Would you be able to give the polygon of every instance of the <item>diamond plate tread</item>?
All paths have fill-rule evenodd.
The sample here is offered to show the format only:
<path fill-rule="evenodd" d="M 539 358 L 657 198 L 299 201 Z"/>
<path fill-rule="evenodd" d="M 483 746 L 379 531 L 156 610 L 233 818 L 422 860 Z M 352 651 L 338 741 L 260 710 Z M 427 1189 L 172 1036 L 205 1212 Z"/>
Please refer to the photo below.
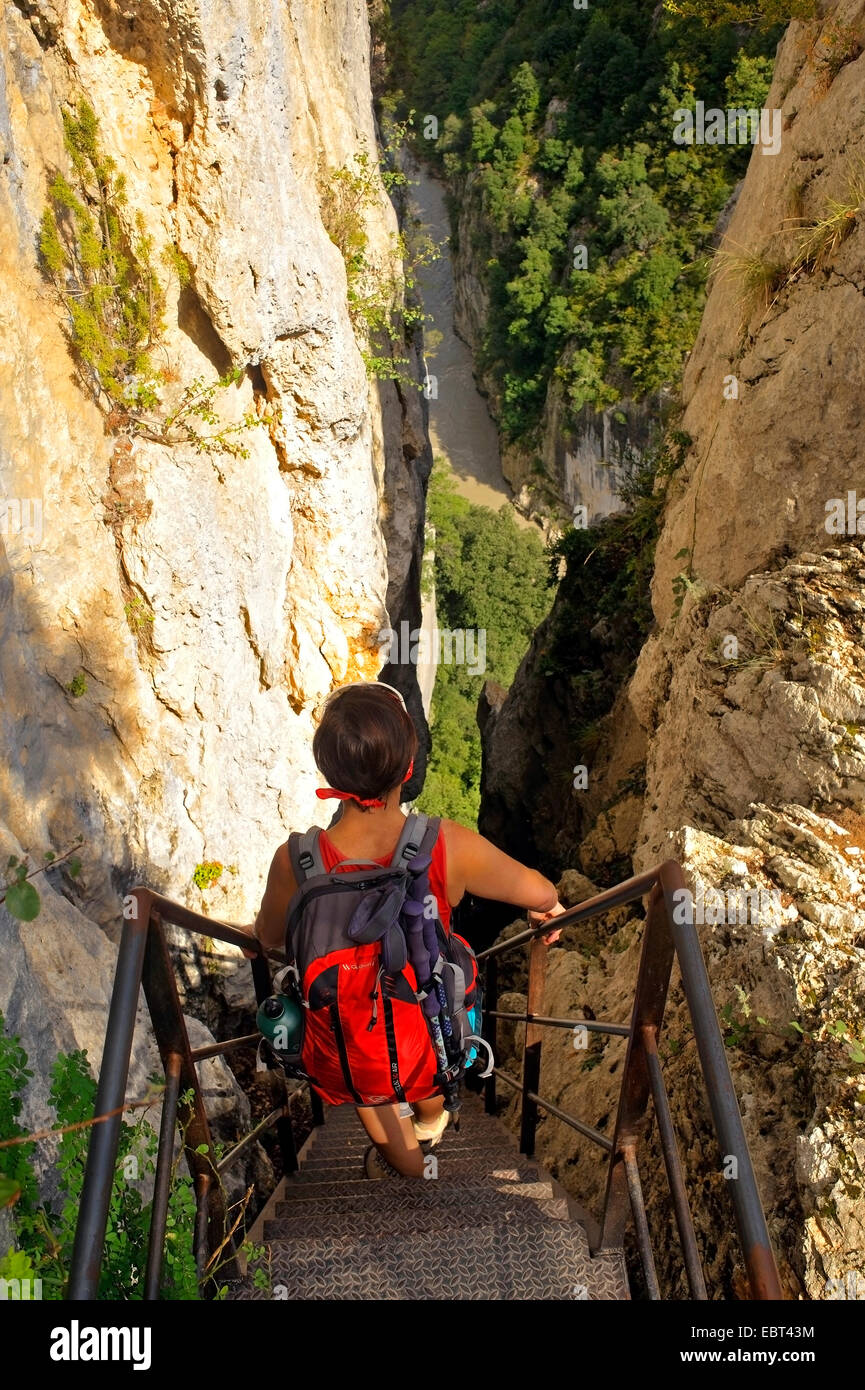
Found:
<path fill-rule="evenodd" d="M 259 1218 L 263 1241 L 270 1247 L 271 1290 L 256 1290 L 250 1277 L 232 1287 L 231 1299 L 354 1300 L 620 1300 L 630 1298 L 621 1252 L 606 1252 L 592 1260 L 584 1227 L 574 1220 L 567 1196 L 538 1162 L 519 1153 L 515 1137 L 494 1117 L 486 1114 L 480 1096 L 464 1096 L 460 1131 L 449 1127 L 433 1152 L 441 1164 L 436 1181 L 389 1175 L 373 1182 L 363 1176 L 362 1162 L 370 1142 L 352 1106 L 327 1111 L 325 1124 L 316 1128 L 300 1153 L 300 1172 L 284 1181 Z"/>
<path fill-rule="evenodd" d="M 544 1226 L 520 1227 L 485 1224 L 461 1231 L 452 1244 L 432 1243 L 422 1238 L 395 1237 L 386 1242 L 332 1238 L 298 1240 L 274 1246 L 271 1253 L 271 1290 L 253 1290 L 245 1296 L 267 1301 L 275 1295 L 292 1300 L 545 1300 L 574 1301 L 623 1298 L 624 1290 L 612 1280 L 609 1266 L 600 1272 L 589 1256 L 585 1232 L 575 1222 Z"/>
<path fill-rule="evenodd" d="M 609 1301 L 616 1300 L 630 1300 L 630 1292 L 623 1250 L 603 1252 L 593 1257 L 590 1264 L 590 1280 L 589 1287 L 592 1291 L 588 1297 Z"/>
<path fill-rule="evenodd" d="M 492 1160 L 506 1157 L 511 1164 L 519 1161 L 533 1163 L 538 1160 L 517 1153 L 517 1149 L 504 1149 L 500 1143 L 454 1142 L 447 1143 L 443 1140 L 431 1150 L 437 1155 L 485 1154 Z M 371 1141 L 366 1137 L 363 1141 L 315 1145 L 310 1149 L 309 1157 L 311 1161 L 325 1160 L 329 1162 L 362 1162 L 365 1151 L 369 1148 Z"/>
<path fill-rule="evenodd" d="M 452 1177 L 474 1176 L 480 1180 L 489 1177 L 498 1181 L 529 1182 L 536 1181 L 539 1176 L 537 1167 L 527 1163 L 515 1164 L 510 1160 L 502 1160 L 501 1155 L 492 1155 L 482 1151 L 472 1151 L 455 1155 L 450 1153 L 438 1156 L 440 1180 L 443 1176 Z M 348 1163 L 305 1163 L 300 1170 L 288 1180 L 289 1189 L 323 1182 L 351 1183 L 366 1180 L 361 1159 Z"/>
<path fill-rule="evenodd" d="M 476 1103 L 474 1098 L 466 1098 L 459 1113 L 460 1129 L 456 1130 L 452 1122 L 445 1131 L 446 1135 L 462 1134 L 467 1130 L 476 1131 L 486 1131 L 500 1142 L 503 1137 L 512 1142 L 512 1135 L 495 1116 L 488 1115 L 485 1111 L 482 1103 Z M 318 1135 L 328 1134 L 355 1135 L 365 1138 L 366 1132 L 353 1106 L 342 1107 L 339 1114 L 326 1115 L 324 1123 L 313 1131 Z"/>
<path fill-rule="evenodd" d="M 512 1166 L 517 1163 L 537 1163 L 536 1159 L 520 1154 L 515 1150 L 504 1150 L 501 1145 L 485 1144 L 446 1144 L 442 1142 L 430 1151 L 437 1156 L 445 1155 L 451 1157 L 475 1155 L 479 1157 L 485 1157 L 492 1163 L 506 1160 Z M 309 1154 L 309 1160 L 317 1164 L 321 1162 L 346 1164 L 363 1162 L 364 1155 L 370 1144 L 370 1140 L 361 1143 L 315 1147 Z M 306 1157 L 302 1166 L 306 1165 Z"/>
<path fill-rule="evenodd" d="M 387 1176 L 380 1180 L 361 1179 L 355 1183 L 341 1182 L 292 1187 L 290 1200 L 277 1204 L 277 1215 L 282 1214 L 280 1207 L 311 1203 L 336 1204 L 351 1202 L 359 1209 L 371 1207 L 378 1209 L 384 1204 L 388 1206 L 426 1208 L 437 1204 L 446 1192 L 461 1198 L 471 1197 L 481 1203 L 485 1194 L 498 1192 L 514 1202 L 521 1199 L 536 1201 L 551 1200 L 555 1195 L 552 1182 L 511 1183 L 495 1185 L 496 1179 L 484 1184 L 475 1176 L 428 1180 Z"/>
<path fill-rule="evenodd" d="M 509 1159 L 510 1163 L 525 1162 L 534 1163 L 538 1161 L 536 1157 L 520 1154 L 516 1146 L 507 1149 L 499 1142 L 489 1142 L 477 1137 L 470 1139 L 444 1139 L 430 1150 L 439 1155 L 444 1153 L 451 1154 L 477 1152 Z M 318 1144 L 312 1145 L 307 1155 L 308 1159 L 349 1162 L 361 1157 L 372 1142 L 365 1136 L 363 1140 L 351 1140 Z"/>
<path fill-rule="evenodd" d="M 473 1119 L 463 1123 L 458 1130 L 448 1127 L 445 1131 L 441 1142 L 455 1141 L 464 1142 L 470 1138 L 472 1142 L 502 1145 L 502 1137 L 495 1122 L 488 1124 Z M 370 1142 L 364 1129 L 358 1124 L 351 1127 L 347 1125 L 337 1127 L 323 1126 L 314 1131 L 316 1138 L 319 1142 L 326 1140 L 333 1143 L 349 1143 Z"/>
<path fill-rule="evenodd" d="M 390 1211 L 368 1209 L 360 1213 L 349 1207 L 328 1214 L 324 1222 L 319 1211 L 303 1205 L 282 1216 L 265 1220 L 263 1240 L 274 1243 L 307 1237 L 349 1237 L 388 1240 L 395 1235 L 416 1236 L 435 1232 L 450 1233 L 478 1223 L 478 1207 L 461 1205 L 454 1202 L 419 1212 L 406 1208 Z M 567 1203 L 562 1199 L 516 1206 L 505 1198 L 499 1203 L 488 1197 L 481 1214 L 485 1221 L 518 1226 L 571 1221 Z"/>

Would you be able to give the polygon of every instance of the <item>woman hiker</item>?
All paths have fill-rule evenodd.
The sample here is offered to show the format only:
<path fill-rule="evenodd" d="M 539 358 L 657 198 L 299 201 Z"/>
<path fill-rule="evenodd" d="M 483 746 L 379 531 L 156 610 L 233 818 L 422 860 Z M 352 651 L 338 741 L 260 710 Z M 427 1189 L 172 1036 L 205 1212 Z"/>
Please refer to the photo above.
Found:
<path fill-rule="evenodd" d="M 316 792 L 321 799 L 336 798 L 341 802 L 341 816 L 318 841 L 326 872 L 339 871 L 340 863 L 367 859 L 388 866 L 406 821 L 399 801 L 403 785 L 410 777 L 419 740 L 400 693 L 379 681 L 342 686 L 327 698 L 313 741 L 313 757 L 329 786 Z M 527 909 L 530 923 L 539 924 L 563 912 L 554 885 L 536 871 L 508 856 L 479 834 L 444 818 L 432 854 L 428 880 L 444 930 L 449 931 L 451 914 L 466 892 Z M 364 1164 L 368 1176 L 384 1176 L 388 1165 L 402 1175 L 422 1177 L 424 1154 L 419 1145 L 425 1141 L 438 1142 L 449 1120 L 441 1093 L 435 1092 L 407 1104 L 358 1105 L 356 1111 L 373 1145 Z M 284 950 L 288 906 L 297 889 L 287 844 L 282 844 L 273 857 L 261 906 L 251 931 L 265 949 Z M 420 1034 L 417 1047 L 432 1048 L 427 1034 Z M 407 1072 L 422 1059 L 400 1059 Z M 554 929 L 544 939 L 551 943 L 560 935 Z M 363 1035 L 359 1032 L 354 1045 L 363 1047 Z"/>

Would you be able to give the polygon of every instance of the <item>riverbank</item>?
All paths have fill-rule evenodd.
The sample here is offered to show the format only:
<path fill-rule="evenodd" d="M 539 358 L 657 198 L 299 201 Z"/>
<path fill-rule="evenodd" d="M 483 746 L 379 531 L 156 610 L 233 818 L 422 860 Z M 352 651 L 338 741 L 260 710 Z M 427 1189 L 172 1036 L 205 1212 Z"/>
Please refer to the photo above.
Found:
<path fill-rule="evenodd" d="M 450 227 L 444 186 L 421 165 L 413 161 L 408 164 L 410 215 L 417 219 L 420 228 L 441 250 L 438 258 L 418 271 L 418 284 L 428 318 L 424 326 L 424 354 L 428 372 L 429 432 L 434 455 L 444 459 L 453 475 L 456 490 L 470 502 L 497 510 L 506 502 L 520 527 L 538 529 L 513 506 L 513 495 L 502 473 L 497 427 L 474 380 L 472 352 L 456 332 L 454 320 L 454 275 L 449 247 Z"/>

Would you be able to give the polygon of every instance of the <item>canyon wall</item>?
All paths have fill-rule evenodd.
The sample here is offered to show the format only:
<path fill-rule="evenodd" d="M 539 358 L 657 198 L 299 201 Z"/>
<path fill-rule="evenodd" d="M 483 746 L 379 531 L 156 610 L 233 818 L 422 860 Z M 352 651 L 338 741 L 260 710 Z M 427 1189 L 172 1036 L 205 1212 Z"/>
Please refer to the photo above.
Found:
<path fill-rule="evenodd" d="M 86 1045 L 98 1062 L 110 976 L 122 893 L 141 881 L 214 916 L 249 922 L 257 909 L 269 860 L 288 830 L 318 818 L 311 747 L 314 708 L 334 685 L 379 671 L 378 632 L 391 621 L 419 619 L 424 479 L 430 465 L 420 394 L 412 384 L 370 379 L 349 312 L 344 258 L 325 228 L 322 210 L 334 172 L 366 153 L 377 168 L 364 0 L 210 3 L 193 1 L 23 0 L 0 14 L 0 496 L 5 500 L 0 537 L 0 819 L 4 855 L 59 853 L 82 836 L 80 878 L 58 868 L 42 879 L 43 915 L 20 929 L 0 910 L 4 947 L 0 1007 L 33 1053 L 44 1039 L 40 1020 L 54 1011 L 54 1032 L 32 1091 L 35 1097 L 58 1046 Z M 62 118 L 84 101 L 96 112 L 101 147 L 125 178 L 125 220 L 150 238 L 157 266 L 185 263 L 187 274 L 161 269 L 167 297 L 157 364 L 165 368 L 164 412 L 177 408 L 185 387 L 237 370 L 238 380 L 214 393 L 215 430 L 240 424 L 245 457 L 118 429 L 85 389 L 70 354 L 63 310 L 39 263 L 40 222 L 55 172 L 74 178 Z M 377 174 L 363 213 L 366 258 L 386 277 L 397 273 L 395 211 Z M 222 863 L 220 881 L 203 893 L 191 881 L 197 863 Z M 94 998 L 72 1009 L 80 969 Z"/>
<path fill-rule="evenodd" d="M 567 679 L 544 680 L 544 634 L 540 632 L 504 704 L 493 693 L 486 703 L 483 825 L 517 853 L 520 841 L 544 847 L 551 868 L 579 867 L 561 886 L 569 901 L 667 857 L 679 858 L 692 888 L 764 890 L 772 912 L 698 926 L 785 1287 L 791 1297 L 834 1298 L 865 1265 L 865 1149 L 862 1138 L 865 969 L 865 835 L 865 680 L 863 531 L 849 525 L 847 495 L 862 484 L 865 311 L 865 59 L 854 46 L 831 70 L 815 59 L 840 31 L 865 36 L 865 5 L 843 0 L 818 24 L 792 24 L 779 49 L 768 105 L 783 112 L 783 139 L 775 157 L 755 150 L 727 232 L 732 255 L 712 281 L 702 325 L 685 374 L 683 428 L 694 442 L 669 484 L 651 587 L 655 624 L 635 668 L 588 741 Z M 745 1293 L 686 1009 L 674 980 L 663 1048 L 676 1121 L 691 1175 L 691 1198 L 715 1288 Z M 624 1019 L 630 1008 L 641 934 L 639 917 L 622 910 L 565 938 L 571 950 L 552 952 L 544 1013 Z M 542 1093 L 611 1133 L 621 1061 L 615 1040 L 580 1057 L 566 1037 L 546 1041 Z M 600 1202 L 605 1171 L 588 1145 L 550 1118 L 542 1124 L 539 1150 L 583 1201 Z M 643 1169 L 665 1272 L 680 1277 L 654 1125 Z M 842 532 L 826 528 L 832 498 L 845 499 Z M 588 787 L 574 789 L 572 768 L 587 765 Z M 518 972 L 510 979 L 518 1003 L 526 986 Z"/>

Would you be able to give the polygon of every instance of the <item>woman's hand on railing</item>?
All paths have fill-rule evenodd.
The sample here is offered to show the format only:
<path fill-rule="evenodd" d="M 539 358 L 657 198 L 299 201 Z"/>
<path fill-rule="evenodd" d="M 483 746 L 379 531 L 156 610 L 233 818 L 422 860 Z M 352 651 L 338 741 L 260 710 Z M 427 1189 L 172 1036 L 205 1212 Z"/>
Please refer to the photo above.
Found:
<path fill-rule="evenodd" d="M 555 905 L 551 910 L 544 912 L 528 911 L 527 919 L 530 926 L 536 927 L 562 914 L 567 910 L 557 901 Z M 541 939 L 549 945 L 558 940 L 561 934 L 560 930 L 553 929 L 549 933 L 541 933 Z"/>
<path fill-rule="evenodd" d="M 260 949 L 248 949 L 241 947 L 242 953 L 247 959 L 252 960 L 256 958 L 260 953 Z M 236 929 L 246 932 L 251 937 L 255 937 L 255 923 L 242 926 Z"/>

